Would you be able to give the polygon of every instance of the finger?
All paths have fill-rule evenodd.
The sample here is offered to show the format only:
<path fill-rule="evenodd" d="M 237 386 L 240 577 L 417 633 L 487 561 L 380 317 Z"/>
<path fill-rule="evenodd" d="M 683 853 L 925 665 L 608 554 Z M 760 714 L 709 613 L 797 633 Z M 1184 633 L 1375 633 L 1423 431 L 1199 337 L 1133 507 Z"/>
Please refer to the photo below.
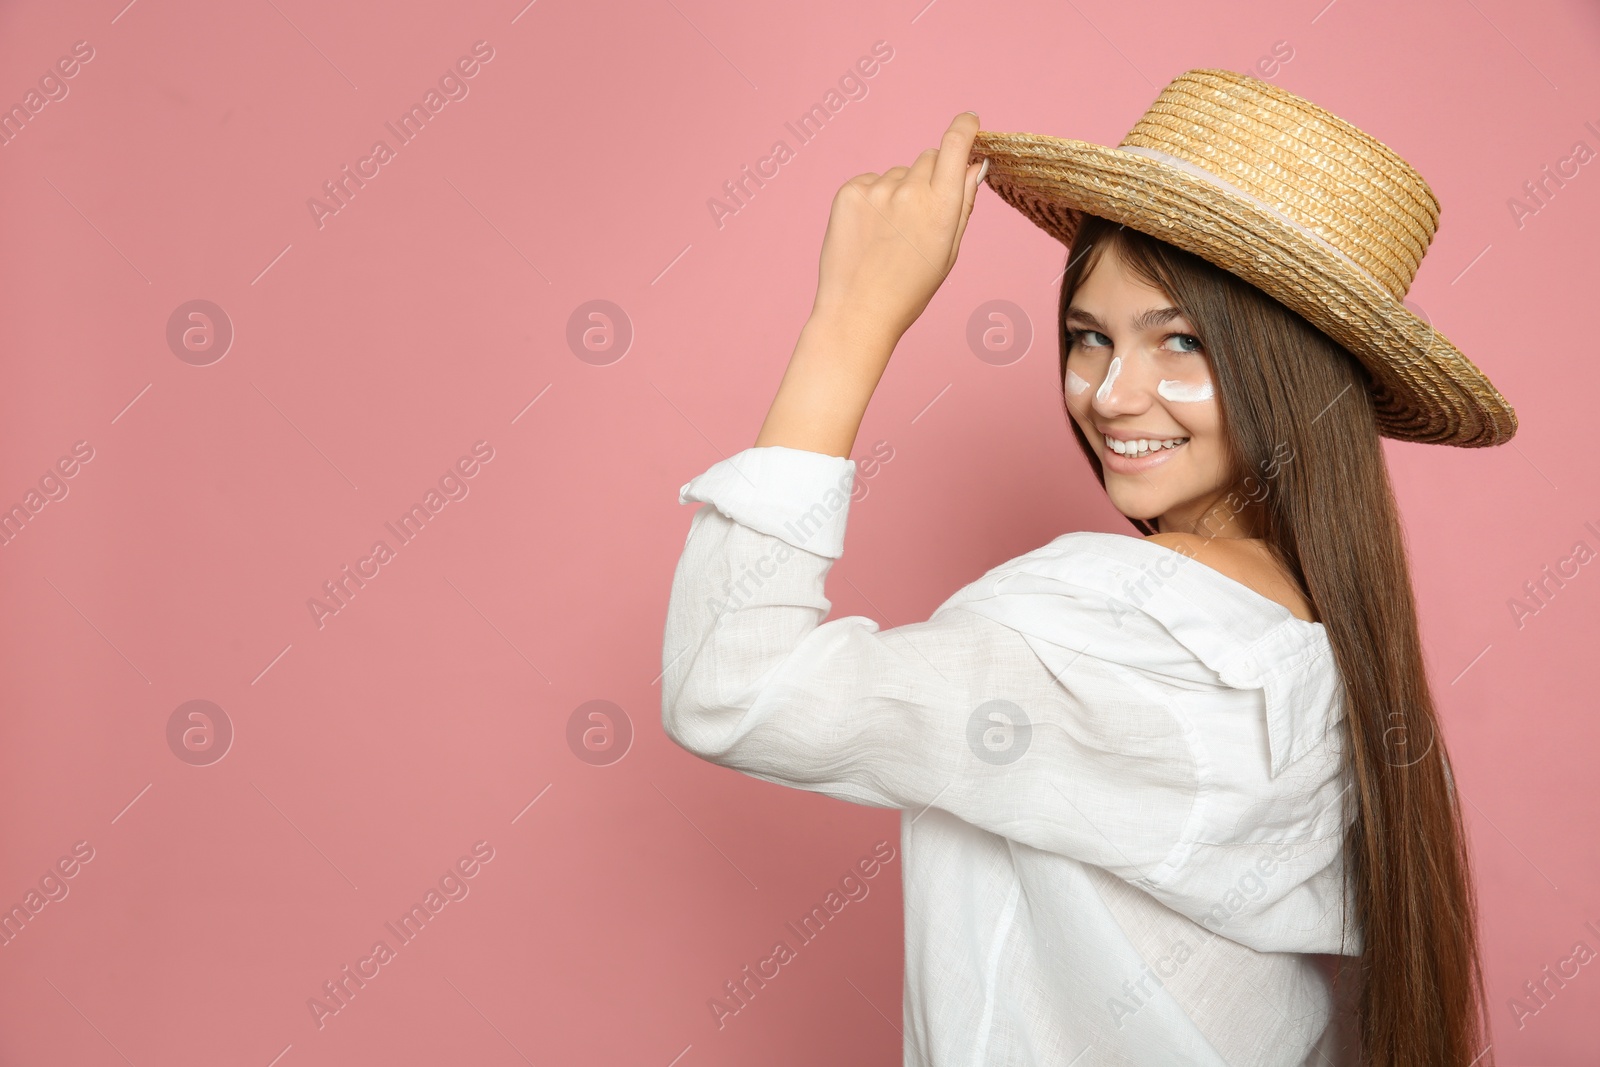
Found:
<path fill-rule="evenodd" d="M 968 169 L 963 206 L 952 247 L 952 255 L 958 250 L 966 227 L 975 203 L 978 188 L 988 169 L 988 160 L 987 159 L 972 165 Z"/>
<path fill-rule="evenodd" d="M 928 148 L 919 155 L 910 169 L 909 174 L 910 180 L 931 183 L 935 163 L 941 151 L 937 148 Z"/>
<path fill-rule="evenodd" d="M 962 193 L 972 144 L 980 127 L 978 116 L 971 112 L 964 112 L 956 116 L 943 135 L 932 178 L 932 184 L 935 190 L 953 199 Z"/>

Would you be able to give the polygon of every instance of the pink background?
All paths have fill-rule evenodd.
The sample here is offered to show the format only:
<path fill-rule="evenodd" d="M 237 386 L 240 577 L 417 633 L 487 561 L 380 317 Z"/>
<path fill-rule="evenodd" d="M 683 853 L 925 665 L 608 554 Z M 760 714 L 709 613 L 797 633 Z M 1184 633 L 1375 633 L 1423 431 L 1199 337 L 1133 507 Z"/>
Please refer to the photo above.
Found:
<path fill-rule="evenodd" d="M 94 853 L 0 953 L 0 1064 L 898 1064 L 901 968 L 899 859 L 720 1030 L 707 1005 L 881 839 L 897 844 L 898 815 L 778 788 L 693 759 L 661 734 L 658 678 L 665 600 L 691 512 L 675 503 L 682 482 L 753 442 L 812 296 L 831 194 L 852 174 L 910 162 L 965 107 L 986 126 L 1117 142 L 1170 77 L 1198 65 L 1248 70 L 1281 40 L 1293 54 L 1272 79 L 1370 130 L 1418 167 L 1444 203 L 1442 225 L 1411 296 L 1517 405 L 1522 432 L 1498 450 L 1388 446 L 1415 562 L 1424 636 L 1479 864 L 1497 1056 L 1503 1064 L 1592 1064 L 1600 1037 L 1600 961 L 1589 963 L 1520 1028 L 1508 1000 L 1584 943 L 1600 950 L 1600 785 L 1594 691 L 1600 566 L 1586 566 L 1519 629 L 1508 601 L 1600 528 L 1600 488 L 1589 440 L 1600 374 L 1593 323 L 1600 163 L 1587 164 L 1520 226 L 1507 201 L 1583 141 L 1600 151 L 1600 17 L 1588 3 L 1456 3 L 1012 4 L 568 4 L 93 3 L 7 5 L 0 17 L 0 104 L 18 103 L 82 39 L 94 55 L 0 152 L 0 343 L 6 359 L 0 506 L 19 504 L 80 440 L 93 454 L 0 553 L 2 905 L 19 904 L 80 840 Z M 911 623 L 986 569 L 1074 528 L 1127 531 L 1075 451 L 1055 397 L 1054 302 L 1063 249 L 983 189 L 955 272 L 901 346 L 857 440 L 895 449 L 851 514 L 849 550 L 829 582 L 836 613 Z M 478 40 L 494 49 L 456 98 L 319 227 L 306 203 L 372 146 Z M 478 841 L 492 854 L 430 923 L 320 1028 L 306 1001 L 358 960 Z M 306 603 L 362 556 L 480 440 L 493 452 L 425 529 L 319 628 Z M 1030 351 L 1004 367 L 978 359 L 965 340 L 969 318 L 988 300 L 1015 302 L 1037 331 Z M 622 759 L 593 766 L 568 744 L 568 720 L 588 700 L 614 701 L 634 730 Z M 881 39 L 894 53 L 811 144 L 785 128 Z M 797 154 L 720 228 L 707 203 L 782 137 Z M 235 333 L 230 348 L 169 346 L 168 320 L 192 299 L 219 305 Z M 617 304 L 633 335 L 596 355 L 568 342 L 569 320 L 593 299 Z M 219 743 L 169 744 L 168 720 L 191 699 L 217 704 L 234 732 L 223 759 Z"/>

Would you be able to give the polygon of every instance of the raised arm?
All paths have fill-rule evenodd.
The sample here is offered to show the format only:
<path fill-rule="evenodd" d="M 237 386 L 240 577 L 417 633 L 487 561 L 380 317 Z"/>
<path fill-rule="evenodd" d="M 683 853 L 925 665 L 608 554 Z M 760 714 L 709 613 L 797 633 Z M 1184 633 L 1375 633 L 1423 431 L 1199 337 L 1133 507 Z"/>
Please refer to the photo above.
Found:
<path fill-rule="evenodd" d="M 868 402 L 901 336 L 923 311 L 954 264 L 985 164 L 966 165 L 979 123 L 975 112 L 963 112 L 949 125 L 938 148 L 926 149 L 910 167 L 895 167 L 881 175 L 866 172 L 847 181 L 834 196 L 820 258 L 818 288 L 814 305 L 756 441 L 756 446 L 785 446 L 843 458 L 849 455 Z"/>

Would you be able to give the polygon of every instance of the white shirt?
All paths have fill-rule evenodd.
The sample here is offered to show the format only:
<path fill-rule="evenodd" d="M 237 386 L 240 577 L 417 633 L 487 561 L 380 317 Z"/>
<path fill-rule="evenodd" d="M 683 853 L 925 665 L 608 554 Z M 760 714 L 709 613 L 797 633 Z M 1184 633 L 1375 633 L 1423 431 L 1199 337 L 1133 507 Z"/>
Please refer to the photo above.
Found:
<path fill-rule="evenodd" d="M 863 615 L 829 620 L 824 578 L 842 549 L 855 462 L 779 446 L 745 449 L 682 486 L 678 502 L 700 501 L 673 579 L 663 652 L 663 728 L 687 751 L 754 777 L 859 804 L 900 809 L 906 947 L 903 1013 L 905 1067 L 1346 1064 L 1348 1033 L 1329 986 L 1335 964 L 1361 947 L 1353 909 L 1341 942 L 1348 773 L 1342 759 L 1343 696 L 1326 630 L 1202 563 L 1137 536 L 1075 531 L 995 568 L 951 596 L 926 621 L 885 630 Z M 1337 984 L 1340 1005 L 1356 980 L 1347 968 Z"/>

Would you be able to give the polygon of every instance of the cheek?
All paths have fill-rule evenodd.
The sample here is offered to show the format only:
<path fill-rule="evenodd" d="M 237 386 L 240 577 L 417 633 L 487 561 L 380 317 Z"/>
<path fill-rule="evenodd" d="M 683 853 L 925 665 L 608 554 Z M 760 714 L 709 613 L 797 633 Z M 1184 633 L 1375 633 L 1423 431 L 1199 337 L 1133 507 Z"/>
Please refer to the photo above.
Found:
<path fill-rule="evenodd" d="M 1176 361 L 1165 368 L 1156 388 L 1158 395 L 1164 400 L 1176 405 L 1177 411 L 1215 405 L 1215 395 L 1209 363 L 1203 360 L 1192 360 Z"/>
<path fill-rule="evenodd" d="M 1227 443 L 1223 435 L 1219 410 L 1214 401 L 1203 404 L 1174 404 L 1173 408 L 1182 411 L 1185 424 L 1191 435 L 1191 448 L 1193 459 L 1201 470 L 1207 472 L 1207 476 L 1219 480 L 1225 479 L 1230 464 Z"/>
<path fill-rule="evenodd" d="M 1215 400 L 1211 399 L 1200 403 L 1180 404 L 1174 406 L 1184 412 L 1184 418 L 1196 435 L 1202 437 L 1205 444 L 1219 449 L 1223 448 L 1222 432 L 1220 409 Z"/>
<path fill-rule="evenodd" d="M 1181 404 L 1190 404 L 1201 403 L 1212 400 L 1214 396 L 1213 387 L 1209 379 L 1198 381 L 1162 378 L 1158 383 L 1157 392 L 1166 401 Z"/>
<path fill-rule="evenodd" d="M 1083 432 L 1092 440 L 1098 438 L 1094 427 L 1094 413 L 1092 409 L 1094 393 L 1094 386 L 1077 375 L 1069 367 L 1065 384 L 1064 401 L 1069 414 Z"/>

